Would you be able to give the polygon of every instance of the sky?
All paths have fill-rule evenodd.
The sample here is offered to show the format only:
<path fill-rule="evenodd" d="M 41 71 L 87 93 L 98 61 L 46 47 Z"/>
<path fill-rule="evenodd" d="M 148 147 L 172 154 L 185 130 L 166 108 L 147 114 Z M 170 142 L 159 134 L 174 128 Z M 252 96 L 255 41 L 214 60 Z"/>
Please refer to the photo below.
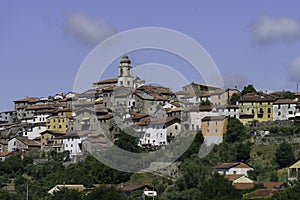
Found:
<path fill-rule="evenodd" d="M 119 1 L 37 1 L 30 0 L 22 2 L 13 0 L 1 2 L 0 11 L 0 57 L 1 75 L 0 82 L 1 86 L 0 111 L 13 109 L 13 101 L 27 96 L 46 97 L 60 93 L 65 93 L 72 91 L 77 72 L 85 59 L 98 44 L 112 35 L 135 28 L 150 27 L 161 27 L 178 31 L 190 37 L 196 41 L 205 49 L 216 64 L 223 78 L 226 87 L 232 87 L 236 86 L 241 89 L 248 84 L 253 84 L 255 88 L 269 91 L 290 90 L 296 92 L 298 80 L 300 83 L 300 20 L 299 3 L 295 1 L 182 1 L 175 2 L 167 0 L 163 1 L 154 0 L 150 1 L 127 0 Z M 135 52 L 129 52 L 133 67 L 147 63 L 159 63 L 173 67 L 185 76 L 189 82 L 203 82 L 201 78 L 196 75 L 187 62 L 169 53 L 152 50 L 143 50 Z M 117 76 L 117 68 L 119 60 L 117 59 L 109 67 L 101 78 L 113 78 Z"/>

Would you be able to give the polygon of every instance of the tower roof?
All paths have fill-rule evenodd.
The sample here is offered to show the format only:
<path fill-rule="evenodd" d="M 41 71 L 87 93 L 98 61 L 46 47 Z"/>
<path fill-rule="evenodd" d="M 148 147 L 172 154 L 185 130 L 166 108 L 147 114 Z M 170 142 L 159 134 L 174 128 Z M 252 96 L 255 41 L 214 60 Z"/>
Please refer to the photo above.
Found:
<path fill-rule="evenodd" d="M 120 63 L 123 64 L 121 63 L 126 63 L 131 64 L 131 62 L 127 55 L 124 55 L 121 60 Z"/>

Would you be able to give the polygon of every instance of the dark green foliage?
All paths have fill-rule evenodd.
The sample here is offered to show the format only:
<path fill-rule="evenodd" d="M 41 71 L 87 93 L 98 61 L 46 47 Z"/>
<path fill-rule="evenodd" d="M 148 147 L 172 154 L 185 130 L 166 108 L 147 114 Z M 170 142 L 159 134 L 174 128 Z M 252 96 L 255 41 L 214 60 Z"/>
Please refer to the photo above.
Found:
<path fill-rule="evenodd" d="M 193 141 L 189 147 L 184 153 L 178 160 L 178 161 L 182 161 L 186 159 L 187 158 L 188 158 L 194 154 L 198 154 L 199 150 L 201 146 L 204 141 L 204 138 L 201 131 L 200 131 L 198 132 L 197 132 L 195 136 Z"/>
<path fill-rule="evenodd" d="M 225 200 L 229 199 L 232 200 L 237 199 L 241 199 L 241 195 L 239 191 L 233 187 L 231 182 L 223 177 L 217 173 L 214 173 L 211 179 L 206 180 L 201 184 L 200 185 L 200 191 L 202 191 L 205 197 L 205 199 L 209 200 L 213 199 L 217 199 L 221 200 L 221 199 Z"/>
<path fill-rule="evenodd" d="M 242 96 L 249 93 L 257 93 L 257 92 L 253 85 L 250 84 L 250 85 L 244 87 L 241 93 Z"/>
<path fill-rule="evenodd" d="M 83 200 L 85 199 L 83 195 L 83 194 L 76 190 L 72 189 L 63 189 L 59 191 L 54 193 L 54 195 L 50 198 L 53 200 L 76 200 L 74 199 L 79 200 Z"/>
<path fill-rule="evenodd" d="M 295 158 L 293 153 L 292 146 L 290 144 L 283 142 L 285 143 L 281 143 L 279 147 L 276 151 L 275 155 L 276 157 L 276 161 L 279 167 L 281 168 L 286 167 L 291 164 L 295 161 Z"/>
<path fill-rule="evenodd" d="M 238 101 L 239 101 L 241 97 L 239 93 L 234 93 L 231 97 L 229 101 L 229 104 L 232 105 L 236 105 Z"/>
<path fill-rule="evenodd" d="M 271 199 L 278 200 L 299 200 L 300 188 L 300 182 L 298 181 L 295 185 L 286 189 L 278 191 Z"/>
<path fill-rule="evenodd" d="M 280 96 L 285 99 L 289 99 L 293 100 L 295 98 L 293 93 L 289 92 L 287 92 L 280 95 Z"/>
<path fill-rule="evenodd" d="M 137 153 L 141 152 L 142 150 L 138 145 L 139 139 L 138 137 L 134 137 L 135 134 L 133 130 L 129 130 L 129 129 L 124 131 L 120 131 L 120 135 L 119 139 L 114 144 L 120 148 L 124 149 L 124 150 L 132 152 Z"/>
<path fill-rule="evenodd" d="M 225 141 L 228 142 L 232 143 L 240 141 L 243 141 L 246 137 L 246 133 L 244 125 L 237 119 L 235 118 L 228 118 L 227 131 L 225 137 Z"/>
<path fill-rule="evenodd" d="M 12 194 L 5 190 L 1 189 L 0 190 L 0 199 L 3 200 L 17 200 L 17 196 L 14 194 Z"/>
<path fill-rule="evenodd" d="M 211 105 L 211 103 L 208 99 L 204 101 L 202 100 L 201 99 L 200 105 Z"/>
<path fill-rule="evenodd" d="M 222 176 L 218 174 L 213 174 L 211 178 L 202 179 L 198 179 L 197 183 L 195 182 L 190 185 L 190 187 L 180 191 L 180 192 L 176 191 L 172 191 L 168 192 L 161 198 L 159 199 L 164 199 L 187 200 L 191 199 L 198 200 L 196 199 L 207 200 L 225 200 L 229 199 L 233 200 L 237 199 L 241 199 L 242 196 L 240 192 L 233 187 L 231 182 L 230 182 Z M 195 175 L 191 179 L 195 178 L 197 179 Z"/>
<path fill-rule="evenodd" d="M 87 195 L 85 199 L 88 200 L 119 200 L 124 199 L 124 198 L 121 192 L 114 187 L 108 187 L 102 186 L 98 188 L 97 188 Z"/>
<path fill-rule="evenodd" d="M 19 156 L 13 156 L 6 159 L 5 162 L 0 162 L 0 174 L 11 174 L 19 172 L 19 173 L 23 173 L 24 162 L 22 160 Z"/>

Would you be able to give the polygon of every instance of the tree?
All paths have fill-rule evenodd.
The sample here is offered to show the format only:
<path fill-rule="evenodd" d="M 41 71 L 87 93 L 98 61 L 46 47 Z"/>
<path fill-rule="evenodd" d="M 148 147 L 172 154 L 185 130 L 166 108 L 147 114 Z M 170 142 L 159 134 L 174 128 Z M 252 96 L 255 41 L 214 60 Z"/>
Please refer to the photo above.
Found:
<path fill-rule="evenodd" d="M 225 135 L 225 141 L 228 142 L 232 143 L 244 140 L 246 137 L 246 133 L 244 125 L 237 119 L 235 118 L 228 118 L 227 131 Z"/>
<path fill-rule="evenodd" d="M 126 129 L 125 131 L 120 131 L 120 135 L 119 139 L 115 142 L 115 145 L 127 151 L 134 152 L 134 153 L 138 153 L 142 151 L 140 147 L 138 145 L 139 140 L 138 137 L 133 136 L 135 135 L 134 130 L 130 129 Z"/>
<path fill-rule="evenodd" d="M 245 143 L 237 142 L 239 143 L 235 143 L 235 153 L 236 161 L 240 162 L 241 161 L 245 161 L 249 159 L 250 158 L 251 144 L 249 143 Z"/>
<path fill-rule="evenodd" d="M 211 103 L 207 98 L 205 101 L 201 100 L 200 105 L 211 105 Z"/>
<path fill-rule="evenodd" d="M 239 101 L 241 97 L 239 93 L 234 93 L 231 97 L 229 101 L 229 104 L 232 105 L 236 105 L 238 101 Z"/>
<path fill-rule="evenodd" d="M 87 195 L 85 199 L 88 200 L 119 200 L 124 199 L 122 193 L 120 191 L 113 187 L 104 186 L 100 186 L 102 187 L 97 188 Z"/>
<path fill-rule="evenodd" d="M 10 193 L 6 190 L 2 189 L 0 189 L 0 199 L 7 200 L 17 200 L 17 198 L 15 194 Z"/>
<path fill-rule="evenodd" d="M 286 167 L 291 164 L 295 161 L 295 158 L 293 153 L 292 146 L 289 144 L 285 142 L 283 143 L 281 143 L 279 147 L 276 151 L 275 155 L 276 161 L 279 167 L 282 168 Z"/>
<path fill-rule="evenodd" d="M 187 158 L 188 158 L 192 155 L 194 154 L 198 154 L 200 147 L 204 141 L 204 139 L 203 135 L 201 131 L 198 131 L 195 136 L 193 141 L 189 147 L 184 153 L 178 160 L 178 161 L 182 161 Z"/>
<path fill-rule="evenodd" d="M 257 93 L 257 92 L 253 85 L 250 84 L 250 85 L 244 87 L 241 93 L 242 96 L 249 93 Z"/>
<path fill-rule="evenodd" d="M 206 180 L 200 184 L 200 191 L 202 191 L 207 200 L 216 199 L 222 199 L 226 200 L 228 199 L 233 200 L 237 199 L 235 200 L 241 199 L 242 195 L 241 194 L 238 190 L 234 188 L 232 184 L 229 180 L 224 178 L 223 176 L 218 174 L 219 173 L 214 173 L 210 179 Z"/>
<path fill-rule="evenodd" d="M 59 199 L 60 200 L 69 200 L 71 199 L 82 200 L 84 199 L 82 194 L 77 190 L 73 189 L 63 189 L 59 191 L 54 193 L 54 195 L 51 199 L 55 200 Z"/>

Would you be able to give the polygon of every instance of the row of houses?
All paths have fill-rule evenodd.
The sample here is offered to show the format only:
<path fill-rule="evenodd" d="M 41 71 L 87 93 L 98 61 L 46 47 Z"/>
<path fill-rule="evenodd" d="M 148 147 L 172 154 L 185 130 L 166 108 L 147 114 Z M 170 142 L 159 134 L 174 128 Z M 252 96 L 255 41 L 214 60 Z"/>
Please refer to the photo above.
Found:
<path fill-rule="evenodd" d="M 262 93 L 245 95 L 234 105 L 229 104 L 232 96 L 241 94 L 237 89 L 222 88 L 196 83 L 192 83 L 183 87 L 182 91 L 174 92 L 169 88 L 153 85 L 145 85 L 145 82 L 138 77 L 133 76 L 133 70 L 130 59 L 125 55 L 121 60 L 118 69 L 118 78 L 103 80 L 93 83 L 93 88 L 80 94 L 72 92 L 65 94 L 59 94 L 45 98 L 28 97 L 14 101 L 15 107 L 13 111 L 0 112 L 0 131 L 2 139 L 9 141 L 14 138 L 23 137 L 29 140 L 40 142 L 40 149 L 44 151 L 55 150 L 55 151 L 76 150 L 67 148 L 71 146 L 63 138 L 73 134 L 80 136 L 80 142 L 74 146 L 83 148 L 81 142 L 95 134 L 103 136 L 112 141 L 119 139 L 120 130 L 129 127 L 135 131 L 139 138 L 139 145 L 146 148 L 150 146 L 155 147 L 166 145 L 172 142 L 179 135 L 187 131 L 202 131 L 207 145 L 222 142 L 226 131 L 228 117 L 234 117 L 246 124 L 254 121 L 295 120 L 298 116 L 300 106 L 298 102 L 300 94 L 296 93 L 294 100 L 282 99 L 279 93 L 266 94 Z M 51 136 L 45 140 L 47 133 Z"/>

